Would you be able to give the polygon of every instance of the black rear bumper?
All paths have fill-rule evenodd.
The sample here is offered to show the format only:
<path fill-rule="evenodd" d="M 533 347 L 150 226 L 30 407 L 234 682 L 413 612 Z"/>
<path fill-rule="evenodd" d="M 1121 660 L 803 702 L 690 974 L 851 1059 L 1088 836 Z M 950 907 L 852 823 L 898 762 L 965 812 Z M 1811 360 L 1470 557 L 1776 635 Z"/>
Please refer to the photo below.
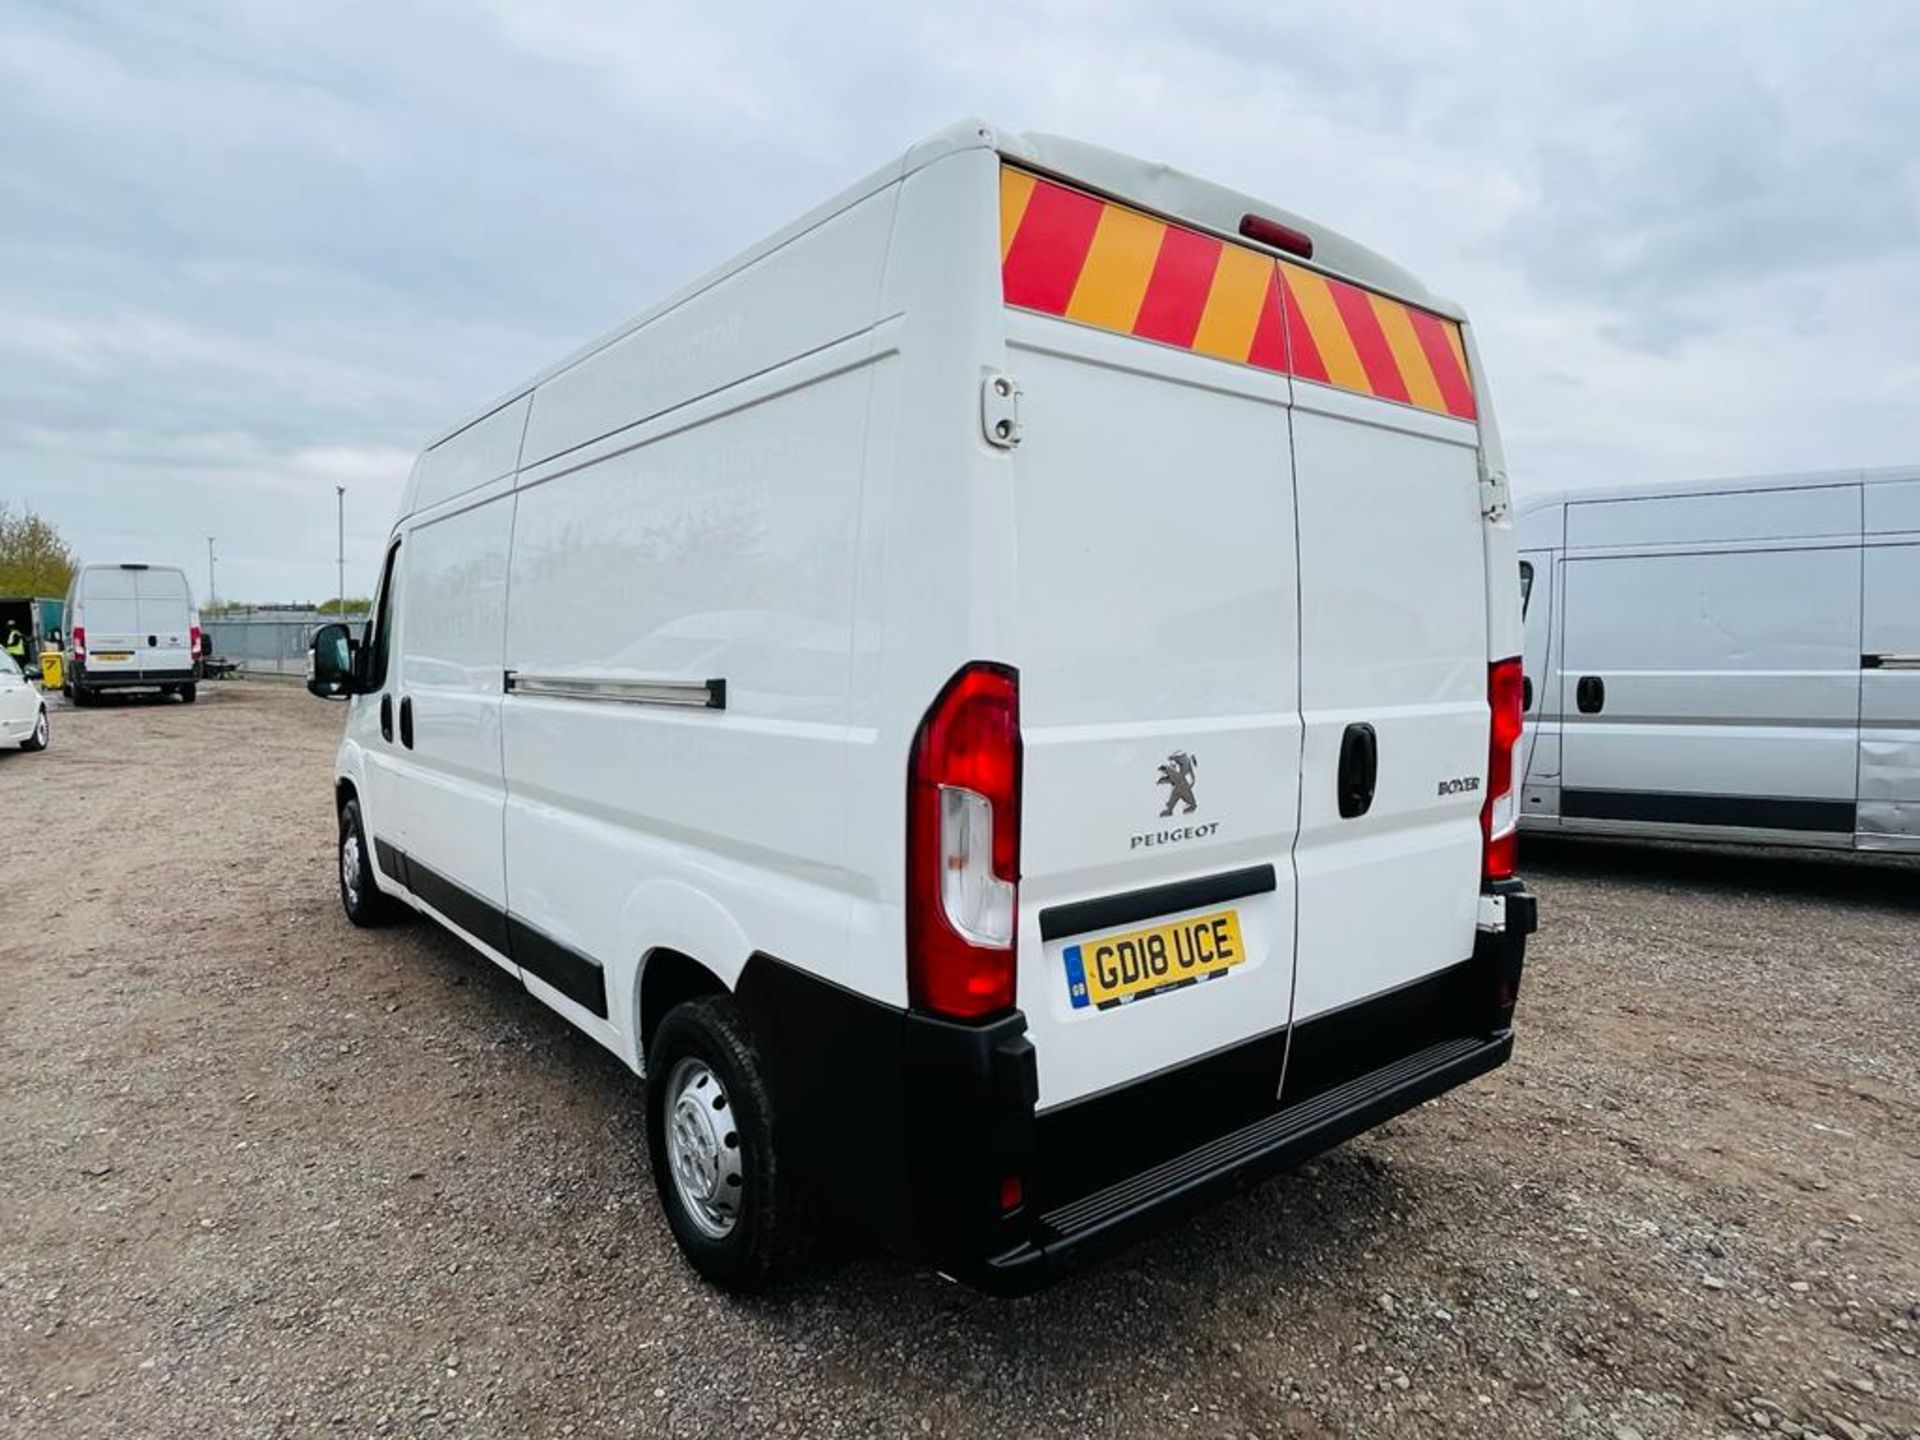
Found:
<path fill-rule="evenodd" d="M 75 688 L 94 692 L 112 689 L 139 688 L 193 683 L 198 676 L 194 668 L 148 669 L 144 668 L 101 672 L 91 671 L 82 664 L 77 664 L 71 668 L 68 684 Z"/>
<path fill-rule="evenodd" d="M 1487 1037 L 1445 1040 L 1294 1104 L 1282 1106 L 1264 1118 L 1038 1216 L 1028 1239 L 961 1272 L 961 1278 L 997 1296 L 1025 1294 L 1063 1273 L 1116 1250 L 1137 1237 L 1255 1181 L 1299 1163 L 1503 1063 L 1511 1054 L 1514 1039 L 1509 1029 Z"/>
<path fill-rule="evenodd" d="M 1022 1294 L 1222 1195 L 1308 1158 L 1503 1063 L 1513 1051 L 1512 1014 L 1533 916 L 1533 900 L 1517 882 L 1505 882 L 1505 929 L 1480 932 L 1472 958 L 1418 981 L 1086 1100 L 1037 1114 L 1037 1057 L 1020 1013 L 972 1026 L 889 1007 L 761 955 L 753 958 L 737 990 L 771 1074 L 777 1145 L 833 1210 L 896 1246 L 992 1294 Z"/>

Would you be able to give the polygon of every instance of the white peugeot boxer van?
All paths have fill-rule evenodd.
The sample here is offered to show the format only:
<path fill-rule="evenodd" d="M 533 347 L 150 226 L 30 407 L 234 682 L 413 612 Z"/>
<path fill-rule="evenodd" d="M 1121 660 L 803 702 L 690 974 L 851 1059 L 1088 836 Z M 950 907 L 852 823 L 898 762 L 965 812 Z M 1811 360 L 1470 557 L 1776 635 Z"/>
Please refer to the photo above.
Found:
<path fill-rule="evenodd" d="M 1380 256 L 1257 199 L 1087 145 L 964 123 L 939 135 L 433 443 L 411 474 L 366 633 L 318 632 L 311 688 L 352 702 L 337 769 L 341 895 L 361 925 L 403 903 L 434 917 L 645 1076 L 653 1172 L 676 1238 L 702 1274 L 746 1288 L 778 1270 L 804 1194 L 979 1287 L 1015 1293 L 1235 1185 L 1325 1148 L 1504 1061 L 1533 900 L 1513 878 L 1521 618 L 1502 454 L 1460 312 Z"/>
<path fill-rule="evenodd" d="M 1529 501 L 1519 519 L 1525 611 L 1525 699 L 1529 714 L 1522 825 L 1537 830 L 1920 853 L 1920 466 L 1581 490 Z"/>
<path fill-rule="evenodd" d="M 190 703 L 195 701 L 200 628 L 199 616 L 186 575 L 178 567 L 123 563 L 85 565 L 75 573 L 65 603 L 67 634 L 62 690 L 77 705 L 85 705 L 103 691 L 154 688 Z"/>

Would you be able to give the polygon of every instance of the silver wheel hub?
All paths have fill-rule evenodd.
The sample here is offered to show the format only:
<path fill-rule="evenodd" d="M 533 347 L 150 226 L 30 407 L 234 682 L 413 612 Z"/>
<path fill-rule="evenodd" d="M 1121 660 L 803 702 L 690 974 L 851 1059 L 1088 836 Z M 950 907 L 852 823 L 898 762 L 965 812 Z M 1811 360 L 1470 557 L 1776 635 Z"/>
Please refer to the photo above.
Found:
<path fill-rule="evenodd" d="M 34 737 L 37 744 L 44 746 L 49 736 L 49 721 L 46 713 L 43 709 L 38 716 Z"/>
<path fill-rule="evenodd" d="M 360 900 L 361 854 L 360 840 L 357 832 L 350 831 L 342 840 L 340 862 L 342 884 L 350 907 L 358 907 Z"/>
<path fill-rule="evenodd" d="M 730 1100 L 715 1073 L 701 1060 L 689 1056 L 678 1061 L 667 1076 L 664 1115 L 665 1147 L 674 1190 L 686 1213 L 702 1233 L 713 1239 L 725 1238 L 736 1224 L 744 1186 L 740 1142 Z"/>

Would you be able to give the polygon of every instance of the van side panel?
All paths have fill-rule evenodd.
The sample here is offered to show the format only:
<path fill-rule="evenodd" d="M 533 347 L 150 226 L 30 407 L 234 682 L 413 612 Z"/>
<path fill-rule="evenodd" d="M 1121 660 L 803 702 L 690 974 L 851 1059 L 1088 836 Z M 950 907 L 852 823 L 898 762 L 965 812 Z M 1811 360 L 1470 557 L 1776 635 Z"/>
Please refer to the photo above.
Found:
<path fill-rule="evenodd" d="M 827 980 L 845 983 L 848 892 L 865 886 L 848 872 L 845 835 L 848 752 L 867 738 L 850 725 L 848 696 L 866 427 L 876 368 L 871 332 L 880 268 L 873 235 L 884 236 L 894 192 L 885 191 L 768 256 L 662 318 L 535 392 L 533 426 L 544 449 L 602 426 L 614 436 L 521 473 L 505 668 L 533 682 L 724 684 L 724 709 L 557 696 L 519 688 L 506 700 L 506 851 L 512 921 L 603 970 L 608 1001 L 596 1014 L 522 958 L 528 986 L 637 1066 L 641 1061 L 636 1003 L 642 961 L 655 947 L 684 951 L 731 985 L 755 950 Z M 646 420 L 674 384 L 715 392 Z M 624 387 L 626 411 L 591 410 Z M 763 312 L 777 294 L 779 330 Z"/>
<path fill-rule="evenodd" d="M 1810 835 L 1850 835 L 1854 828 L 1861 642 L 1860 490 L 1856 485 L 1823 488 L 1572 503 L 1568 504 L 1560 703 L 1563 719 L 1561 812 L 1563 828 L 1696 824 Z"/>
<path fill-rule="evenodd" d="M 522 465 L 541 462 L 866 329 L 871 323 L 897 187 L 884 190 L 832 217 L 543 383 L 537 392 L 522 454 Z"/>
<path fill-rule="evenodd" d="M 1486 565 L 1478 491 L 1478 454 L 1471 426 L 1298 385 L 1293 438 L 1300 534 L 1301 696 L 1305 732 L 1298 864 L 1300 907 L 1296 1024 L 1467 960 L 1474 946 L 1481 849 L 1480 813 L 1488 755 Z M 1356 818 L 1338 812 L 1338 787 L 1342 739 L 1350 725 L 1371 725 L 1377 737 L 1378 779 L 1371 806 Z"/>

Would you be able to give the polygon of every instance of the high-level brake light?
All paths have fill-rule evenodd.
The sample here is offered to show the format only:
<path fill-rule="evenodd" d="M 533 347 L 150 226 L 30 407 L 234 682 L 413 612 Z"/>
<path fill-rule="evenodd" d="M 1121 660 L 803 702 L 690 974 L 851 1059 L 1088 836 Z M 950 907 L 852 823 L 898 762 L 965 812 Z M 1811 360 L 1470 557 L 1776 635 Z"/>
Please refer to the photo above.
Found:
<path fill-rule="evenodd" d="M 1263 245 L 1310 260 L 1314 253 L 1314 243 L 1310 235 L 1276 220 L 1253 213 L 1246 213 L 1241 219 L 1238 233 Z"/>

